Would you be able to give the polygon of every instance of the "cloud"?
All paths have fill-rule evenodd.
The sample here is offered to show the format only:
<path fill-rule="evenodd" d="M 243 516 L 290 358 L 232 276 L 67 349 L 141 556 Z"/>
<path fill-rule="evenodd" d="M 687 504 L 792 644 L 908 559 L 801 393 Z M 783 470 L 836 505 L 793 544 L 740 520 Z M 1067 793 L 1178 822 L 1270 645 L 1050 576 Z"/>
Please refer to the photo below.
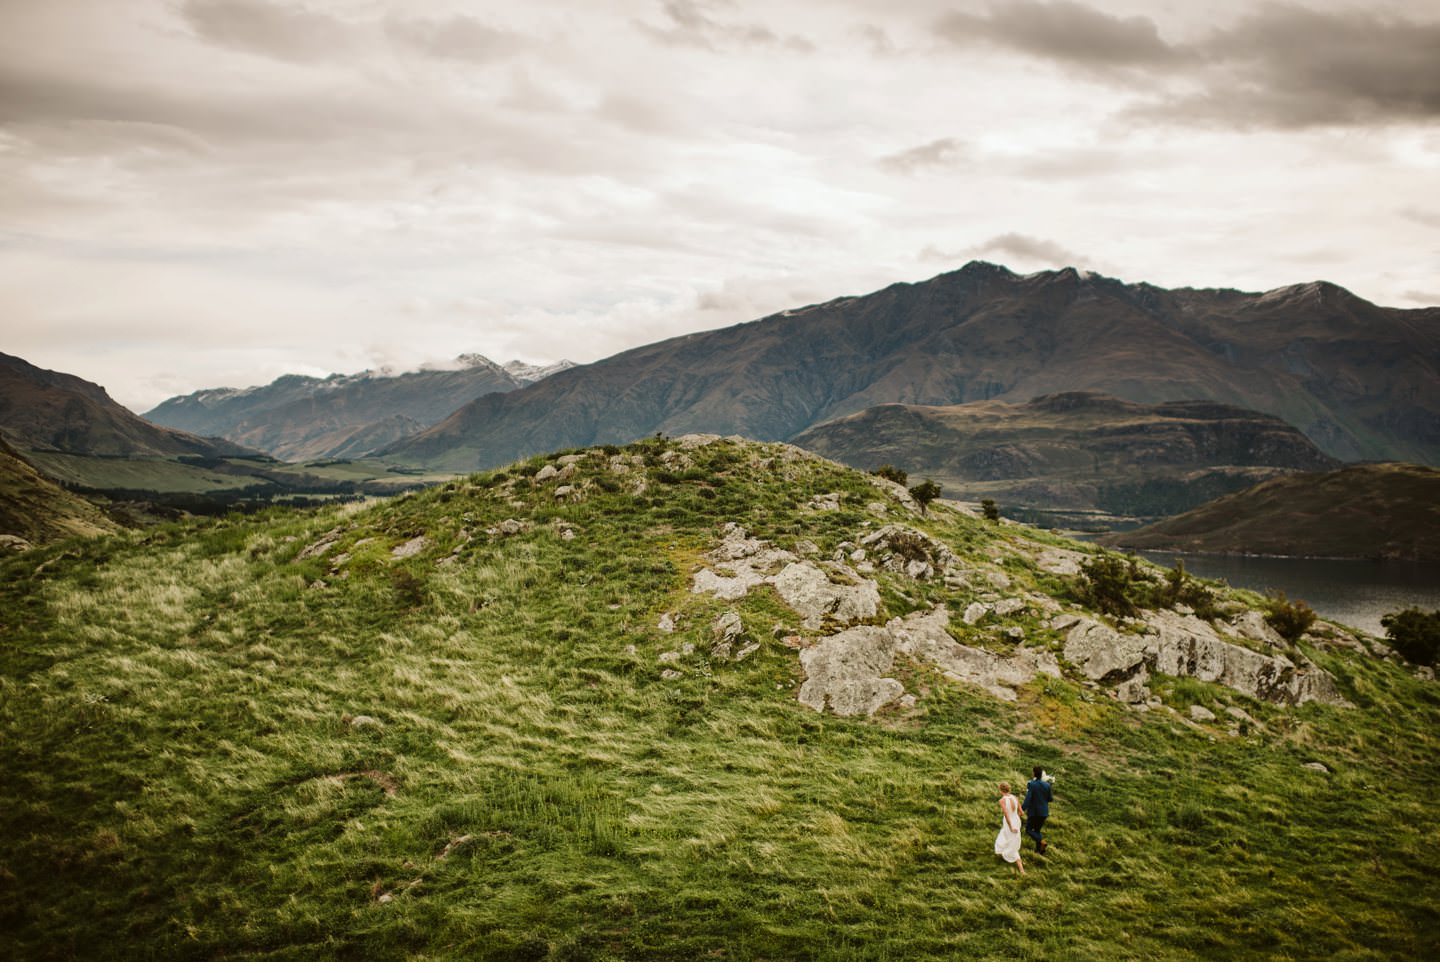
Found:
<path fill-rule="evenodd" d="M 1432 291 L 1409 290 L 1402 293 L 1401 297 L 1424 307 L 1440 307 L 1440 292 Z"/>
<path fill-rule="evenodd" d="M 994 237 L 982 244 L 980 248 L 982 252 L 1000 253 L 1022 260 L 1036 260 L 1055 267 L 1065 266 L 1084 267 L 1092 263 L 1089 257 L 1077 253 L 1053 241 L 1011 232 Z"/>
<path fill-rule="evenodd" d="M 978 257 L 996 257 L 1009 258 L 1025 264 L 1041 264 L 1048 268 L 1071 267 L 1083 268 L 1094 264 L 1090 258 L 1069 249 L 1054 241 L 1012 232 L 995 236 L 975 247 L 959 251 L 947 251 L 928 244 L 917 256 L 921 262 L 957 265 Z"/>
<path fill-rule="evenodd" d="M 180 15 L 200 39 L 212 44 L 284 61 L 301 62 L 326 59 L 354 43 L 354 31 L 348 23 L 303 7 L 288 6 L 263 0 L 187 0 L 179 8 Z"/>
<path fill-rule="evenodd" d="M 507 57 L 525 48 L 529 42 L 527 38 L 513 32 L 496 28 L 464 15 L 455 15 L 443 20 L 404 19 L 393 16 L 385 21 L 384 31 L 392 40 L 419 53 L 447 59 L 477 63 L 488 63 Z"/>
<path fill-rule="evenodd" d="M 1333 125 L 1366 125 L 1405 120 L 1430 120 L 1440 116 L 1440 21 L 1413 19 L 1356 9 L 1322 10 L 1274 2 L 1188 43 L 1168 43 L 1153 20 L 1139 16 L 1117 16 L 1072 0 L 1015 0 L 980 14 L 952 11 L 934 23 L 935 34 L 957 47 L 992 46 L 1049 62 L 1063 71 L 1125 88 L 1161 92 L 1121 112 L 1124 118 L 1174 126 L 1295 129 Z"/>
<path fill-rule="evenodd" d="M 852 33 L 865 42 L 871 54 L 881 58 L 898 54 L 898 49 L 886 30 L 876 24 L 859 24 Z"/>
<path fill-rule="evenodd" d="M 812 282 L 793 277 L 777 278 L 740 277 L 725 279 L 712 289 L 696 294 L 696 308 L 714 323 L 729 323 L 752 320 L 786 310 L 807 306 L 836 296 L 817 289 Z"/>
<path fill-rule="evenodd" d="M 779 48 L 808 53 L 815 50 L 815 45 L 806 38 L 793 34 L 781 35 L 760 24 L 722 21 L 710 15 L 712 9 L 732 4 L 702 0 L 663 0 L 661 6 L 668 23 L 664 28 L 637 21 L 637 26 L 647 35 L 668 45 L 717 51 L 727 48 Z"/>
<path fill-rule="evenodd" d="M 987 14 L 981 15 L 957 11 L 944 15 L 935 24 L 935 32 L 946 41 L 959 46 L 987 45 L 1013 49 L 1022 53 L 1094 72 L 1110 72 L 1118 69 L 1167 67 L 1187 59 L 1187 52 L 1164 41 L 1154 21 L 1142 16 L 1117 17 L 1069 0 L 1014 0 L 992 6 Z"/>
<path fill-rule="evenodd" d="M 1400 211 L 1401 216 L 1409 220 L 1431 228 L 1440 229 L 1440 211 L 1425 209 L 1418 207 L 1409 207 Z"/>
<path fill-rule="evenodd" d="M 881 157 L 879 162 L 882 167 L 895 171 L 908 174 L 927 169 L 952 167 L 968 157 L 968 149 L 965 144 L 954 138 L 946 137 L 896 153 Z"/>
<path fill-rule="evenodd" d="M 1258 125 L 1292 128 L 1338 124 L 1359 124 L 1403 120 L 1432 120 L 1440 116 L 1440 22 L 1388 17 L 1357 9 L 1329 13 L 1276 3 L 1211 36 L 1200 47 L 1214 69 L 1202 77 L 1203 90 L 1196 96 L 1176 98 L 1156 107 L 1157 112 L 1181 111 L 1198 118 L 1246 127 Z"/>

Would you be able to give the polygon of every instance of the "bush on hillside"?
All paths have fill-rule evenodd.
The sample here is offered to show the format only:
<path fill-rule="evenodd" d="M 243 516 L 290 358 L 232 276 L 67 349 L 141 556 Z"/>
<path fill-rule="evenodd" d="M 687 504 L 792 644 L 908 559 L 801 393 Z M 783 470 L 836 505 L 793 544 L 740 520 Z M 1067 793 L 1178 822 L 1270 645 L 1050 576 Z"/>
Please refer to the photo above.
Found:
<path fill-rule="evenodd" d="M 1272 591 L 1267 593 L 1268 599 L 1264 605 L 1266 622 L 1287 641 L 1293 644 L 1308 631 L 1317 618 L 1316 614 L 1303 600 L 1289 601 L 1283 591 Z"/>
<path fill-rule="evenodd" d="M 927 479 L 921 483 L 909 488 L 909 493 L 920 506 L 922 513 L 926 511 L 930 502 L 941 496 L 942 488 L 931 480 Z"/>
<path fill-rule="evenodd" d="M 1137 601 L 1144 603 L 1146 592 L 1137 566 L 1132 558 L 1103 553 L 1083 564 L 1076 591 L 1077 600 L 1093 610 L 1119 617 L 1131 617 L 1138 613 Z"/>
<path fill-rule="evenodd" d="M 1400 611 L 1387 614 L 1381 620 L 1392 647 L 1406 660 L 1417 665 L 1431 666 L 1440 660 L 1440 611 L 1427 613 L 1414 606 Z"/>
<path fill-rule="evenodd" d="M 1183 559 L 1177 559 L 1176 564 L 1166 573 L 1164 586 L 1159 593 L 1159 601 L 1162 606 L 1172 608 L 1177 604 L 1188 605 L 1201 619 L 1212 620 L 1224 614 L 1218 609 L 1217 601 L 1214 591 L 1186 571 Z"/>
<path fill-rule="evenodd" d="M 881 466 L 877 469 L 871 471 L 873 475 L 886 479 L 901 485 L 906 485 L 909 476 L 905 470 L 887 464 Z"/>

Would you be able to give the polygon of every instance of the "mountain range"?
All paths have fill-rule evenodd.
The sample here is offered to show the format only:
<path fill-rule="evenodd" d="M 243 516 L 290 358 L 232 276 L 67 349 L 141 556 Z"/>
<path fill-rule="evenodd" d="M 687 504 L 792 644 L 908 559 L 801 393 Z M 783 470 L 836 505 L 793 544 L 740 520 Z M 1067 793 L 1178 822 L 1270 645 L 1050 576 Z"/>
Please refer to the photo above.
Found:
<path fill-rule="evenodd" d="M 429 429 L 382 449 L 384 455 L 431 469 L 472 470 L 496 466 L 539 451 L 604 442 L 626 442 L 656 432 L 738 434 L 761 440 L 789 440 L 822 422 L 882 404 L 955 405 L 986 399 L 1017 402 L 1056 392 L 1093 391 L 1143 403 L 1204 399 L 1280 417 L 1339 460 L 1391 459 L 1440 464 L 1440 308 L 1406 310 L 1378 307 L 1328 282 L 1315 282 L 1259 293 L 1132 284 L 1071 268 L 1022 276 L 990 263 L 975 262 L 922 283 L 892 285 L 869 295 L 836 299 L 727 328 L 669 339 L 553 375 L 523 389 L 480 396 Z"/>
<path fill-rule="evenodd" d="M 791 439 L 795 444 L 853 466 L 869 469 L 887 465 L 941 481 L 952 495 L 992 498 L 1008 510 L 1022 508 L 1051 522 L 1071 523 L 1091 510 L 1144 518 L 1171 515 L 1285 472 L 1333 469 L 1338 463 L 1287 422 L 1258 412 L 1211 402 L 1170 402 L 1144 406 L 1098 393 L 1070 392 L 1042 396 L 1017 405 L 995 399 L 955 406 L 883 405 L 819 424 Z"/>
<path fill-rule="evenodd" d="M 474 353 L 456 358 L 455 367 L 421 369 L 400 374 L 374 370 L 349 375 L 333 374 L 324 378 L 287 374 L 264 386 L 241 389 L 225 388 L 204 390 L 166 400 L 143 416 L 153 422 L 198 434 L 220 436 L 287 461 L 359 457 L 421 431 L 482 394 L 513 391 L 574 365 L 569 360 L 541 367 L 514 360 L 502 366 Z"/>

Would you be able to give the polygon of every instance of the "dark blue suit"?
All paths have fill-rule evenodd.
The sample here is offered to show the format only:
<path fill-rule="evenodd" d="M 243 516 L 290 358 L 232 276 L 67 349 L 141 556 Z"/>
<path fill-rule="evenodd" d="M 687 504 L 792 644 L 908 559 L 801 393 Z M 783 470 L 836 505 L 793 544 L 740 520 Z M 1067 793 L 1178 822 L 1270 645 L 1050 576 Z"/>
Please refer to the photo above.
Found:
<path fill-rule="evenodd" d="M 1025 830 L 1035 840 L 1037 853 L 1041 850 L 1043 839 L 1042 829 L 1048 817 L 1049 804 L 1053 797 L 1051 783 L 1038 778 L 1028 781 L 1026 795 L 1022 807 L 1027 816 Z"/>

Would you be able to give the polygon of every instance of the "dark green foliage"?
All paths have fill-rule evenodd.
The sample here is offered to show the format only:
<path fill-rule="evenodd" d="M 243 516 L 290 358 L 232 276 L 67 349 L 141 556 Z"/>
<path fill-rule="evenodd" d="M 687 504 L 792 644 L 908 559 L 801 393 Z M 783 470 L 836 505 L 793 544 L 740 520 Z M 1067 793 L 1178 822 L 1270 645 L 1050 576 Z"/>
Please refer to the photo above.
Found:
<path fill-rule="evenodd" d="M 1136 563 L 1132 558 L 1103 553 L 1093 558 L 1082 567 L 1076 594 L 1079 601 L 1094 610 L 1119 617 L 1130 617 L 1137 614 L 1137 599 L 1143 602 L 1145 593 Z"/>
<path fill-rule="evenodd" d="M 1440 659 L 1440 611 L 1427 613 L 1415 606 L 1385 615 L 1381 620 L 1393 648 L 1406 660 L 1417 665 L 1432 666 Z"/>
<path fill-rule="evenodd" d="M 1095 610 L 1120 617 L 1133 617 L 1142 609 L 1173 609 L 1178 605 L 1190 606 L 1197 616 L 1207 620 L 1222 617 L 1214 591 L 1202 581 L 1189 574 L 1181 560 L 1165 573 L 1163 580 L 1158 581 L 1142 569 L 1134 557 L 1104 553 L 1092 559 L 1082 567 L 1081 574 L 1071 591 L 1077 600 Z"/>
<path fill-rule="evenodd" d="M 990 521 L 995 522 L 1000 519 L 1000 513 L 996 502 L 992 499 L 986 498 L 981 501 L 982 511 L 984 518 Z"/>
<path fill-rule="evenodd" d="M 403 609 L 409 609 L 416 608 L 424 604 L 426 596 L 424 580 L 417 577 L 406 568 L 402 566 L 393 568 L 390 573 L 390 578 L 397 606 Z"/>
<path fill-rule="evenodd" d="M 930 479 L 926 479 L 921 483 L 909 488 L 909 493 L 921 507 L 922 512 L 928 509 L 929 503 L 941 496 L 942 488 Z"/>
<path fill-rule="evenodd" d="M 1303 600 L 1289 601 L 1283 591 L 1267 591 L 1267 600 L 1264 606 L 1266 622 L 1278 633 L 1289 642 L 1293 644 L 1306 633 L 1317 618 L 1316 614 Z"/>
<path fill-rule="evenodd" d="M 872 474 L 902 485 L 906 485 L 908 478 L 908 474 L 905 470 L 886 464 L 872 471 Z"/>
<path fill-rule="evenodd" d="M 1173 607 L 1177 604 L 1187 605 L 1193 609 L 1198 617 L 1208 620 L 1218 618 L 1223 614 L 1219 609 L 1214 591 L 1202 582 L 1186 571 L 1183 559 L 1178 559 L 1175 565 L 1166 572 L 1164 587 L 1160 591 L 1160 604 L 1164 607 Z"/>

